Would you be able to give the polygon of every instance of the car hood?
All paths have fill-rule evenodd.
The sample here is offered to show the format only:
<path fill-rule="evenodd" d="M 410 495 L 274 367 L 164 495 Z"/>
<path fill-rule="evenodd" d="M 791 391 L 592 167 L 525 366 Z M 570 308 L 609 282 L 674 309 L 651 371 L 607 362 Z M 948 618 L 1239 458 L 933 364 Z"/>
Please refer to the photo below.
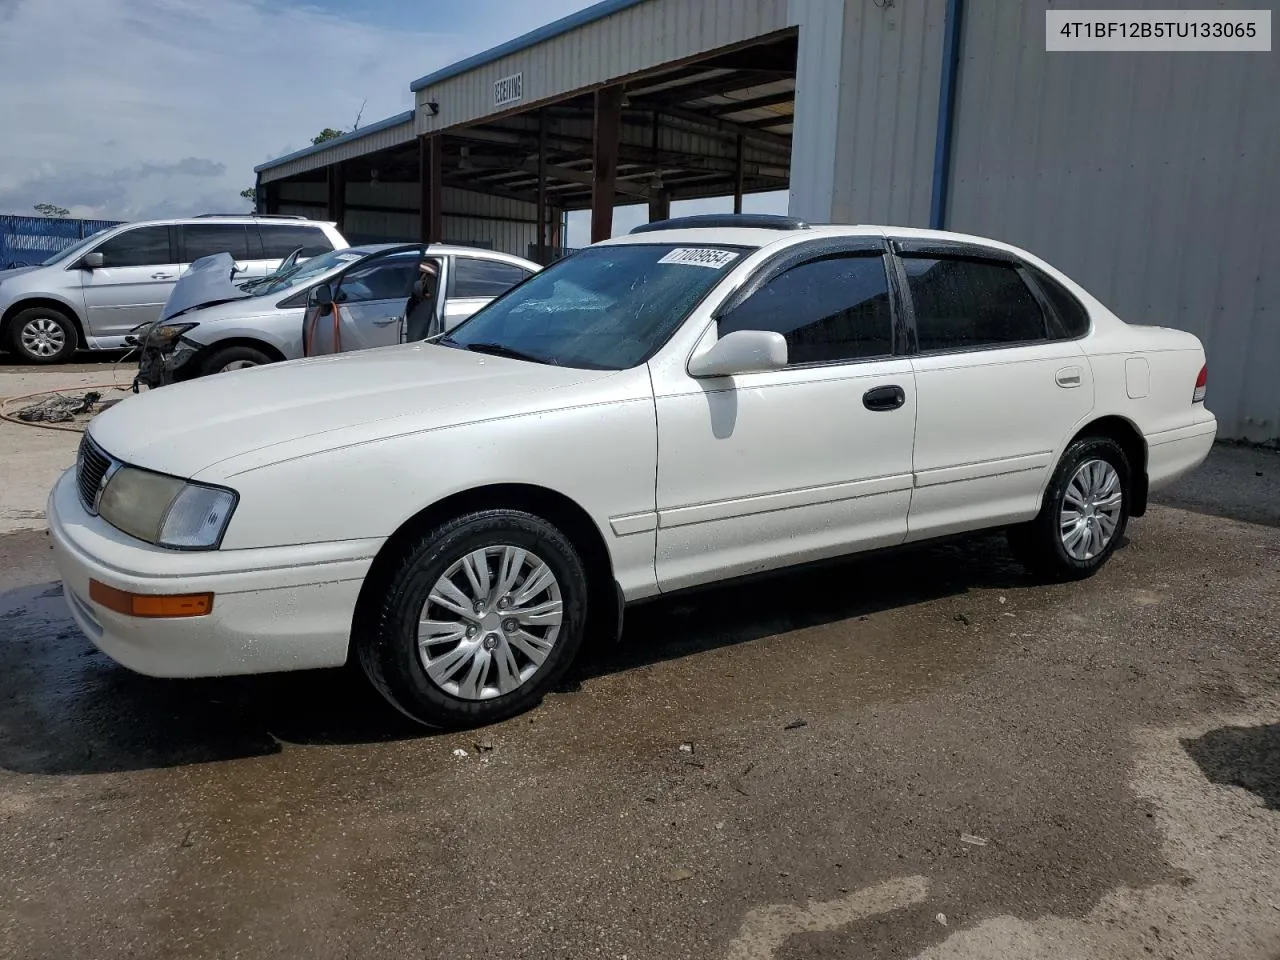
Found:
<path fill-rule="evenodd" d="M 0 270 L 0 281 L 37 270 L 41 269 L 41 265 L 30 265 Z"/>
<path fill-rule="evenodd" d="M 130 397 L 99 415 L 90 423 L 89 434 L 105 451 L 124 462 L 181 477 L 224 481 L 240 472 L 342 446 L 506 416 L 538 412 L 582 402 L 582 387 L 618 375 L 613 371 L 582 370 L 514 360 L 422 343 L 305 359 L 218 374 Z"/>
<path fill-rule="evenodd" d="M 219 253 L 195 260 L 185 274 L 176 282 L 160 314 L 160 322 L 166 321 L 194 308 L 248 298 L 252 295 L 239 286 L 246 278 L 235 279 L 235 262 L 230 253 Z"/>

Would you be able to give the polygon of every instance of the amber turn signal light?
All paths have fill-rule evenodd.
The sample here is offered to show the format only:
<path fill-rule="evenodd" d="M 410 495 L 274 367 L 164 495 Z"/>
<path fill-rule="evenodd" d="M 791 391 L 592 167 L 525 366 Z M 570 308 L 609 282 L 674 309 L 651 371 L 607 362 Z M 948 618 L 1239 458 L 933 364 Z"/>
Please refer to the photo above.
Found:
<path fill-rule="evenodd" d="M 212 610 L 214 595 L 210 593 L 175 595 L 140 595 L 121 590 L 91 579 L 89 583 L 89 593 L 92 601 L 114 612 L 137 617 L 194 617 L 208 615 Z"/>

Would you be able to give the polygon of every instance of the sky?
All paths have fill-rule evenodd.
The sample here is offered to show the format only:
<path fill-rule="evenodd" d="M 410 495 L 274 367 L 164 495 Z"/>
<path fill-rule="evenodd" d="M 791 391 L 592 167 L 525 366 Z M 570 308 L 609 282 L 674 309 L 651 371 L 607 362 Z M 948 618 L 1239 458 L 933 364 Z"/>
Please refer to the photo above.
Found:
<path fill-rule="evenodd" d="M 591 0 L 309 0 L 0 0 L 0 166 L 0 213 L 33 213 L 33 204 L 53 202 L 79 217 L 132 220 L 206 212 L 239 212 L 246 208 L 239 192 L 254 183 L 253 166 L 305 146 L 323 128 L 351 129 L 358 113 L 364 125 L 413 107 L 410 81 L 591 4 Z M 673 205 L 673 214 L 730 208 L 726 200 Z M 748 199 L 746 209 L 780 213 L 786 204 L 772 196 Z M 614 219 L 619 234 L 644 219 L 641 211 L 622 208 Z M 569 245 L 586 243 L 585 219 L 571 220 Z"/>

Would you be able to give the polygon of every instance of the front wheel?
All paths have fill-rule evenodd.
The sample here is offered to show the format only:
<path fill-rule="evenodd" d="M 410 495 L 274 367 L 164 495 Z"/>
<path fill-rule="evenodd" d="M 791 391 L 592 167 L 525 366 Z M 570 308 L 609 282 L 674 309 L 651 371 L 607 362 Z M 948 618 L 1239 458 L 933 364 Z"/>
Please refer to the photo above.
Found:
<path fill-rule="evenodd" d="M 263 365 L 272 362 L 272 358 L 260 349 L 245 345 L 231 345 L 211 352 L 201 365 L 200 375 L 209 375 Z"/>
<path fill-rule="evenodd" d="M 78 345 L 78 334 L 74 322 L 65 314 L 58 310 L 43 306 L 23 310 L 14 317 L 9 326 L 11 348 L 28 362 L 40 364 L 52 364 L 69 360 Z"/>
<path fill-rule="evenodd" d="M 1035 519 L 1008 531 L 1010 542 L 1020 560 L 1035 573 L 1050 579 L 1080 579 L 1090 576 L 1103 565 L 1121 541 L 1128 522 L 1132 488 L 1129 462 L 1122 448 L 1113 440 L 1103 437 L 1084 437 L 1074 442 L 1065 452 L 1046 491 L 1041 510 Z"/>
<path fill-rule="evenodd" d="M 380 606 L 354 639 L 360 664 L 371 682 L 396 708 L 424 725 L 445 728 L 492 723 L 522 712 L 538 702 L 567 669 L 581 644 L 586 621 L 588 586 L 583 563 L 570 541 L 551 524 L 523 511 L 497 509 L 472 513 L 443 524 L 407 548 L 384 581 L 369 584 L 381 592 Z"/>

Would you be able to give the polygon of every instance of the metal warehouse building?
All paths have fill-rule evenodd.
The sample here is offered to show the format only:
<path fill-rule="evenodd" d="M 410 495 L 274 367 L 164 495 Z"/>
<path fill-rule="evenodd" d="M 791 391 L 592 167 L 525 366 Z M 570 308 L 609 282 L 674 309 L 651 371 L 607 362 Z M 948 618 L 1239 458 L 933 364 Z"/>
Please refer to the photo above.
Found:
<path fill-rule="evenodd" d="M 258 167 L 259 209 L 336 220 L 351 239 L 445 240 L 493 247 L 547 262 L 559 254 L 565 212 L 590 210 L 592 240 L 611 235 L 615 204 L 647 203 L 650 220 L 667 218 L 672 201 L 744 195 L 786 189 L 791 214 L 813 221 L 930 226 L 991 236 L 1025 247 L 1066 270 L 1128 321 L 1180 327 L 1200 335 L 1211 357 L 1210 399 L 1225 438 L 1280 440 L 1280 188 L 1272 166 L 1280 159 L 1280 61 L 1275 53 L 1046 53 L 1045 9 L 1097 8 L 1100 3 L 993 0 L 607 0 L 524 36 L 414 81 L 415 109 Z M 1258 4 L 1127 0 L 1125 9 L 1250 7 Z"/>

